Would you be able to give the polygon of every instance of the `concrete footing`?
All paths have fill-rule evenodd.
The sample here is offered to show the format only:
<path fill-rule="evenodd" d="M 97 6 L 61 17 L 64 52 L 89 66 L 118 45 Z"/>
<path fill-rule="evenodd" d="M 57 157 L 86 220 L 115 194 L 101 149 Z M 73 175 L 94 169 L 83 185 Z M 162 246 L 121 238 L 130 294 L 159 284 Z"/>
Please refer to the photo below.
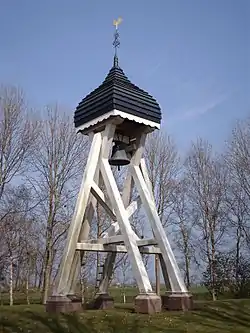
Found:
<path fill-rule="evenodd" d="M 110 309 L 114 308 L 114 301 L 113 297 L 112 297 L 107 293 L 99 293 L 101 294 L 97 294 L 96 297 L 93 302 L 93 306 L 91 306 L 95 309 L 101 309 L 103 310 Z"/>
<path fill-rule="evenodd" d="M 162 308 L 166 310 L 173 311 L 182 310 L 180 311 L 185 311 L 192 310 L 193 308 L 193 299 L 192 294 L 186 293 L 181 293 L 167 292 L 165 295 L 161 296 L 162 304 Z"/>
<path fill-rule="evenodd" d="M 48 298 L 45 308 L 46 308 L 46 312 L 53 313 L 62 313 L 77 312 L 81 312 L 83 309 L 81 301 L 79 298 L 63 296 L 52 296 Z"/>
<path fill-rule="evenodd" d="M 135 312 L 145 314 L 152 314 L 160 312 L 162 308 L 161 297 L 156 295 L 157 294 L 139 294 L 135 299 Z"/>

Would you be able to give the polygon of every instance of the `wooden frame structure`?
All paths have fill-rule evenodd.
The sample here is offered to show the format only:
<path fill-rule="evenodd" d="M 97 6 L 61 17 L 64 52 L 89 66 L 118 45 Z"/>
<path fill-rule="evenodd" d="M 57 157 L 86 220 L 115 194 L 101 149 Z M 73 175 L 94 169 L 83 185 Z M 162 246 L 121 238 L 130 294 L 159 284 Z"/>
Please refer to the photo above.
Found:
<path fill-rule="evenodd" d="M 108 160 L 112 149 L 113 140 L 116 134 L 116 127 L 124 121 L 119 116 L 110 120 L 100 129 L 96 129 L 88 135 L 92 140 L 90 151 L 71 223 L 68 232 L 67 239 L 56 282 L 53 297 L 65 297 L 74 294 L 79 275 L 81 262 L 80 251 L 92 251 L 107 252 L 102 279 L 99 286 L 99 294 L 108 294 L 108 287 L 117 253 L 128 253 L 129 258 L 140 295 L 156 298 L 141 256 L 142 253 L 159 254 L 164 279 L 167 287 L 170 283 L 172 293 L 180 295 L 187 295 L 188 293 L 172 250 L 158 215 L 144 158 L 143 153 L 148 127 L 143 125 L 135 138 L 135 147 L 128 170 L 122 195 L 119 191 Z M 89 239 L 90 224 L 93 218 L 97 200 L 113 221 L 103 238 L 95 240 Z M 132 229 L 129 219 L 142 203 L 155 239 L 140 239 Z M 130 202 L 132 186 L 136 186 L 139 196 L 137 200 Z M 109 200 L 105 196 L 99 185 L 100 178 L 104 183 Z M 160 311 L 159 306 L 153 312 Z M 151 312 L 147 309 L 140 312 Z"/>

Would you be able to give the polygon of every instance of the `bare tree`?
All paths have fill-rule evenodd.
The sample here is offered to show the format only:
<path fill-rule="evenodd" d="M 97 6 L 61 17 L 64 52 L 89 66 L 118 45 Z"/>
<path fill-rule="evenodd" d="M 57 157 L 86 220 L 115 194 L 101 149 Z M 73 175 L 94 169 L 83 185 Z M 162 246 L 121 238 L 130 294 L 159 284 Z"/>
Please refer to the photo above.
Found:
<path fill-rule="evenodd" d="M 36 148 L 32 160 L 32 168 L 33 174 L 28 180 L 31 185 L 36 196 L 42 199 L 40 206 L 40 214 L 46 218 L 42 221 L 45 227 L 44 259 L 43 264 L 43 295 L 42 300 L 45 304 L 48 296 L 53 262 L 58 254 L 60 247 L 60 242 L 65 235 L 73 209 L 73 204 L 75 197 L 76 191 L 79 185 L 79 177 L 84 166 L 84 159 L 86 147 L 86 142 L 81 135 L 77 136 L 69 117 L 64 114 L 56 105 L 54 108 L 47 107 L 47 119 L 42 122 L 41 126 L 42 128 L 41 133 L 36 143 Z"/>
<path fill-rule="evenodd" d="M 194 230 L 195 220 L 192 214 L 192 205 L 190 202 L 188 193 L 189 189 L 187 179 L 183 178 L 176 182 L 175 191 L 172 193 L 174 205 L 174 213 L 172 221 L 172 226 L 174 233 L 174 240 L 179 252 L 180 252 L 183 259 L 183 266 L 185 281 L 188 288 L 190 287 L 191 283 L 191 263 L 194 258 L 194 242 L 193 244 L 194 236 Z"/>
<path fill-rule="evenodd" d="M 36 140 L 37 132 L 38 134 L 37 124 L 34 120 L 33 114 L 31 113 L 26 104 L 23 92 L 19 89 L 15 87 L 2 87 L 0 89 L 0 199 L 2 198 L 6 185 L 10 183 L 15 176 L 21 175 L 27 166 L 27 160 Z"/>
<path fill-rule="evenodd" d="M 199 139 L 196 144 L 192 144 L 192 147 L 186 162 L 189 192 L 190 199 L 193 205 L 195 218 L 196 220 L 197 244 L 200 250 L 200 257 L 209 267 L 211 283 L 212 288 L 211 293 L 214 301 L 216 298 L 215 286 L 216 284 L 216 273 L 214 267 L 215 265 L 216 255 L 220 247 L 226 227 L 226 216 L 227 212 L 225 201 L 225 196 L 227 184 L 227 174 L 223 164 L 220 158 L 213 155 L 212 148 L 208 143 L 200 139 Z"/>
<path fill-rule="evenodd" d="M 121 260 L 119 260 L 119 266 L 117 267 L 116 274 L 116 280 L 120 282 L 122 289 L 123 304 L 124 303 L 126 303 L 126 285 L 129 280 L 131 277 L 131 267 L 127 254 L 121 256 Z"/>
<path fill-rule="evenodd" d="M 15 188 L 8 188 L 3 197 L 1 203 L 1 210 L 3 214 L 2 222 L 0 228 L 2 236 L 0 248 L 3 260 L 7 258 L 9 263 L 10 258 L 15 258 L 15 274 L 12 279 L 13 284 L 13 288 L 22 287 L 22 282 L 23 274 L 27 273 L 25 261 L 26 255 L 25 250 L 33 248 L 32 237 L 32 233 L 33 221 L 31 217 L 31 211 L 32 201 L 28 190 L 23 184 Z M 25 274 L 25 279 L 28 277 Z"/>
<path fill-rule="evenodd" d="M 176 177 L 178 176 L 180 169 L 180 162 L 177 150 L 175 145 L 171 138 L 162 132 L 156 133 L 150 135 L 145 148 L 145 159 L 148 167 L 149 177 L 152 184 L 152 188 L 155 200 L 158 213 L 164 226 L 166 225 L 172 212 L 173 207 L 173 203 L 171 200 L 171 194 L 174 189 Z"/>
<path fill-rule="evenodd" d="M 171 138 L 162 132 L 157 133 L 153 132 L 148 138 L 145 149 L 145 158 L 148 169 L 149 177 L 152 185 L 152 189 L 155 200 L 157 211 L 164 227 L 167 228 L 171 217 L 173 213 L 173 196 L 171 195 L 174 190 L 175 182 L 180 170 L 180 162 L 177 150 L 175 145 Z M 158 255 L 155 255 L 155 264 L 156 286 L 156 293 L 160 293 L 160 283 L 159 260 Z"/>
<path fill-rule="evenodd" d="M 228 220 L 230 224 L 230 227 L 228 231 L 228 238 L 231 239 L 230 245 L 228 251 L 232 250 L 235 255 L 235 269 L 236 275 L 235 278 L 238 283 L 238 276 L 241 254 L 246 249 L 246 245 L 248 245 L 249 233 L 249 227 L 248 223 L 249 219 L 249 212 L 248 197 L 244 190 L 240 185 L 236 183 L 234 178 L 228 180 L 229 184 L 227 193 L 226 194 L 226 201 L 228 208 Z"/>
<path fill-rule="evenodd" d="M 243 233 L 246 239 L 246 241 L 250 250 L 250 226 L 248 217 L 250 212 L 249 210 L 250 196 L 250 167 L 249 169 L 250 161 L 250 120 L 249 118 L 241 122 L 238 122 L 236 126 L 233 130 L 231 140 L 228 145 L 228 148 L 226 156 L 226 160 L 229 171 L 231 176 L 230 179 L 230 187 L 231 189 L 228 202 L 230 206 L 231 212 L 237 218 L 239 225 L 238 225 Z"/>

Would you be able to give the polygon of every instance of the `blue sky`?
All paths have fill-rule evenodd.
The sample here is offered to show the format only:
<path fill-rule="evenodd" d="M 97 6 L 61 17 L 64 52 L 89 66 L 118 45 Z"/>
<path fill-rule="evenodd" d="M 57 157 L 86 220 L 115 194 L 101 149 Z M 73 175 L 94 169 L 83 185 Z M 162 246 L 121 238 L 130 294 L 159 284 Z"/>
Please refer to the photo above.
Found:
<path fill-rule="evenodd" d="M 57 102 L 73 113 L 75 107 L 82 98 L 101 83 L 112 64 L 113 19 L 121 16 L 124 20 L 120 27 L 121 45 L 119 52 L 120 65 L 132 81 L 156 97 L 162 107 L 163 115 L 163 129 L 173 136 L 182 152 L 186 150 L 191 140 L 195 140 L 198 135 L 210 141 L 217 149 L 221 148 L 235 120 L 247 116 L 250 112 L 250 0 L 157 0 L 153 1 L 109 0 L 104 1 L 90 0 L 42 0 L 0 0 L 0 38 L 1 42 L 0 61 L 0 83 L 18 85 L 23 88 L 31 104 L 38 108 L 46 104 Z"/>

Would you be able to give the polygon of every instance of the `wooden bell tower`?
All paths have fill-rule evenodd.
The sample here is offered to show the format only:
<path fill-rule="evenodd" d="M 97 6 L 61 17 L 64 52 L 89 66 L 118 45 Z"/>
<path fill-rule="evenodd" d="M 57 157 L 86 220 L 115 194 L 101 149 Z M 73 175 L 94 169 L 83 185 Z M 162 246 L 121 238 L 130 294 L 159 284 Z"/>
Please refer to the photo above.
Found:
<path fill-rule="evenodd" d="M 68 232 L 64 253 L 62 257 L 54 291 L 46 306 L 47 311 L 76 311 L 81 309 L 81 303 L 74 297 L 76 284 L 79 279 L 81 260 L 80 252 L 93 251 L 107 253 L 102 275 L 95 303 L 97 307 L 103 308 L 113 306 L 113 301 L 108 292 L 108 287 L 117 253 L 127 253 L 138 288 L 138 295 L 135 299 L 135 311 L 142 313 L 151 313 L 160 312 L 162 307 L 170 309 L 189 309 L 192 304 L 192 298 L 185 285 L 169 242 L 158 215 L 143 154 L 145 142 L 148 133 L 160 128 L 161 116 L 160 107 L 153 97 L 129 81 L 118 63 L 117 50 L 119 43 L 119 36 L 117 28 L 119 22 L 115 20 L 115 52 L 113 65 L 103 83 L 80 102 L 75 111 L 74 120 L 77 132 L 88 136 L 92 143 L 77 200 L 74 213 Z M 142 253 L 153 254 L 159 254 L 161 266 L 166 285 L 170 285 L 172 290 L 162 297 L 155 295 L 142 259 Z M 90 227 L 95 211 L 97 201 L 105 210 L 113 222 L 104 237 L 94 240 L 89 238 Z M 133 230 L 130 223 L 130 218 L 142 203 L 152 230 L 153 239 L 140 239 Z M 122 194 L 118 189 L 110 164 L 117 164 L 128 164 L 127 173 Z M 117 142 L 122 143 L 122 152 L 130 155 L 129 160 L 112 159 L 112 153 Z M 135 201 L 131 201 L 131 193 L 134 185 L 138 193 L 138 197 Z M 105 195 L 99 185 L 101 180 L 106 189 Z"/>

